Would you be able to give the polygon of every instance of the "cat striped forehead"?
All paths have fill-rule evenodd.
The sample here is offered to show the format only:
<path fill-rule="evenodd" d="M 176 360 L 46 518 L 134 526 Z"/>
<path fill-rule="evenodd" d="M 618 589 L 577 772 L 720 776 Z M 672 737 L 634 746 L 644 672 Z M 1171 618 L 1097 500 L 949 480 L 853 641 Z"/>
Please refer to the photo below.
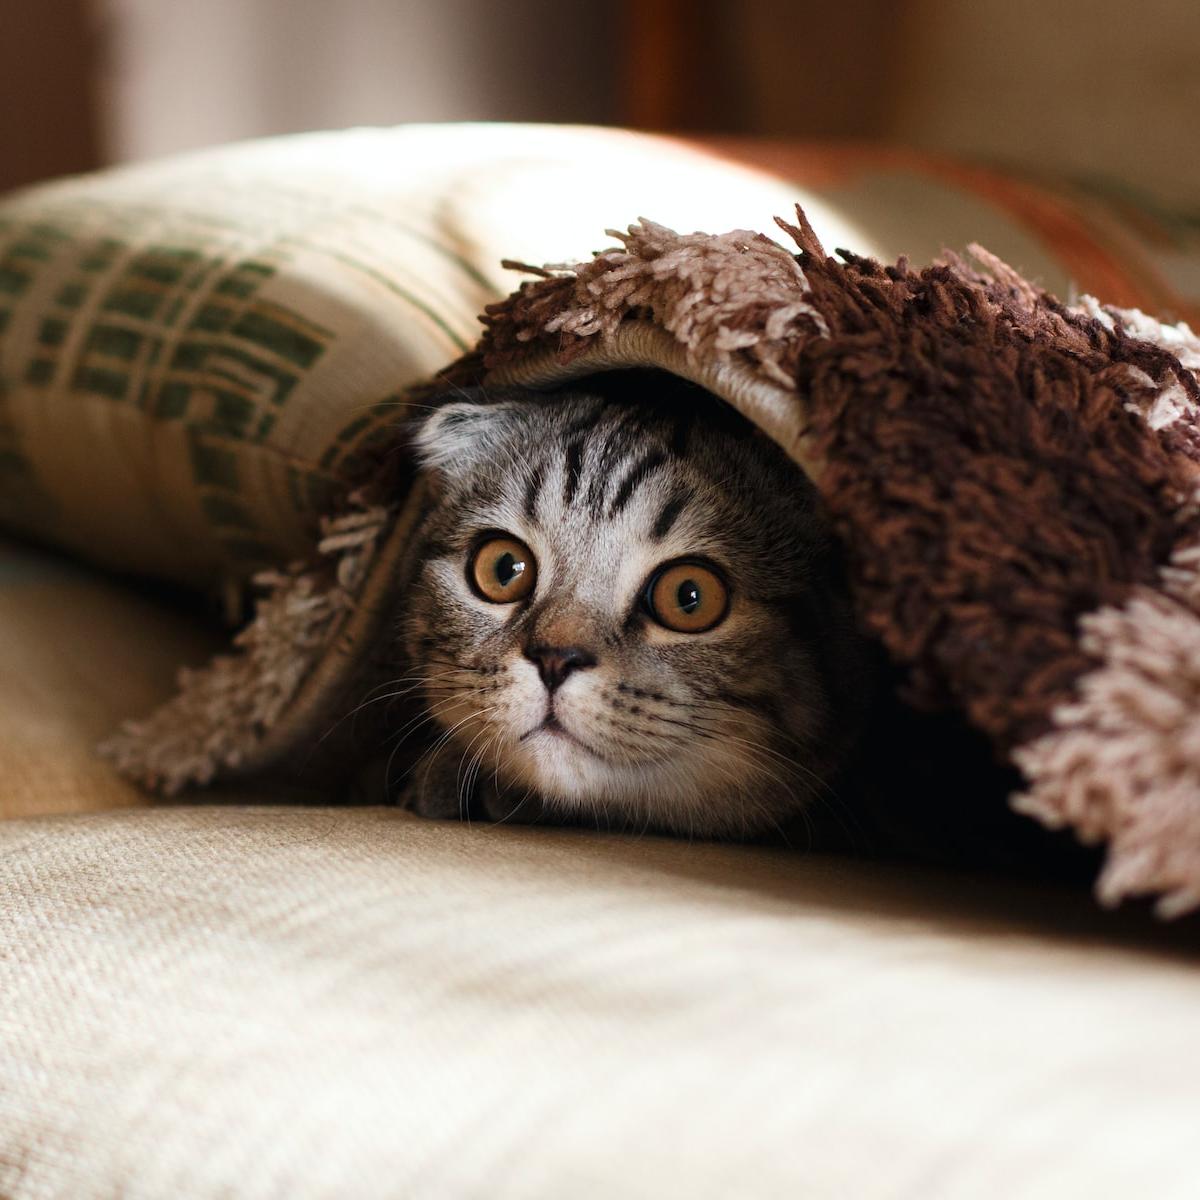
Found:
<path fill-rule="evenodd" d="M 489 402 L 462 400 L 443 405 L 428 418 L 418 434 L 417 444 L 423 463 L 461 486 L 468 482 L 480 508 L 500 503 L 526 523 L 557 520 L 571 510 L 585 514 L 590 521 L 615 522 L 630 510 L 655 505 L 645 530 L 654 542 L 666 538 L 687 506 L 696 500 L 695 471 L 684 470 L 695 413 L 684 410 L 664 413 L 648 407 L 614 404 L 588 394 L 563 397 L 494 399 Z"/>
<path fill-rule="evenodd" d="M 464 553 L 471 538 L 493 528 L 524 538 L 539 556 L 593 587 L 607 573 L 615 592 L 633 586 L 639 573 L 673 557 L 707 557 L 736 575 L 743 587 L 766 598 L 791 588 L 791 563 L 803 568 L 827 544 L 827 527 L 811 484 L 776 445 L 716 398 L 696 389 L 695 393 L 604 395 L 576 392 L 483 391 L 458 396 L 433 409 L 414 439 L 422 462 L 439 478 L 441 495 L 435 540 L 451 556 Z"/>

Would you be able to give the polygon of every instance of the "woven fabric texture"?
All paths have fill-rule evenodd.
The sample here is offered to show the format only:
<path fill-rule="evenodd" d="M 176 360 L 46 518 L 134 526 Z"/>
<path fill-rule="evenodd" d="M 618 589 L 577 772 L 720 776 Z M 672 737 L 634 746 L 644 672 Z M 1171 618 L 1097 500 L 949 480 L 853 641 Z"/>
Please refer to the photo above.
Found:
<path fill-rule="evenodd" d="M 756 212 L 765 228 L 773 211 L 792 201 L 794 188 L 663 139 L 594 129 L 466 125 L 347 131 L 249 143 L 39 186 L 0 201 L 0 522 L 108 564 L 203 585 L 312 553 L 320 515 L 339 502 L 364 450 L 404 419 L 399 394 L 469 348 L 476 338 L 478 311 L 512 286 L 499 261 L 508 253 L 577 259 L 598 246 L 606 223 L 652 210 L 688 227 L 719 227 Z M 845 230 L 830 216 L 832 235 Z"/>
<path fill-rule="evenodd" d="M 1200 983 L 1181 928 L 1161 931 L 1157 944 L 1072 896 L 765 851 L 575 833 L 423 822 L 392 811 L 213 807 L 7 822 L 0 826 L 0 1194 L 15 1200 L 342 1198 L 429 1197 L 956 1197 L 1189 1197 L 1194 1194 Z"/>
<path fill-rule="evenodd" d="M 95 753 L 96 744 L 110 732 L 114 723 L 160 701 L 173 685 L 180 666 L 201 664 L 224 640 L 221 632 L 82 568 L 64 558 L 0 540 L 0 818 L 59 812 L 95 811 L 148 804 L 147 793 L 119 778 Z"/>

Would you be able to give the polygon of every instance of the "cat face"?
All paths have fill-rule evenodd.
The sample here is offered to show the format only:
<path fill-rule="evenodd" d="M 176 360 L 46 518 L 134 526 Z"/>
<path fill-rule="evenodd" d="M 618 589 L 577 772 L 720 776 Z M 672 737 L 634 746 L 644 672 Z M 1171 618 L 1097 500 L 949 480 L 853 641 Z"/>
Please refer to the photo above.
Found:
<path fill-rule="evenodd" d="M 532 793 L 548 808 L 703 835 L 745 836 L 788 819 L 822 788 L 846 745 L 846 719 L 836 711 L 855 662 L 850 622 L 829 561 L 829 541 L 810 484 L 777 448 L 736 420 L 696 402 L 666 410 L 580 395 L 554 396 L 491 392 L 438 406 L 418 432 L 418 452 L 436 484 L 437 500 L 425 530 L 422 564 L 409 602 L 406 651 L 423 684 L 428 710 L 445 734 L 436 753 L 455 760 L 461 785 L 486 773 L 515 803 Z"/>

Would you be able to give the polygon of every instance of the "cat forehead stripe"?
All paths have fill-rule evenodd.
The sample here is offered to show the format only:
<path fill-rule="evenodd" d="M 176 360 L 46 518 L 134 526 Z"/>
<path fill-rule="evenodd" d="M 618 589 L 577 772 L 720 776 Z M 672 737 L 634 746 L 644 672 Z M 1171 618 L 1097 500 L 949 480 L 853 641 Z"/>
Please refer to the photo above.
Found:
<path fill-rule="evenodd" d="M 689 499 L 688 495 L 682 491 L 676 491 L 667 501 L 660 512 L 651 530 L 651 536 L 654 541 L 660 541 L 667 536 L 686 507 Z"/>
<path fill-rule="evenodd" d="M 534 466 L 528 479 L 523 502 L 523 510 L 526 518 L 532 522 L 536 521 L 536 515 L 537 501 L 541 490 L 543 475 L 543 469 L 540 464 Z"/>
<path fill-rule="evenodd" d="M 633 466 L 622 481 L 610 505 L 607 515 L 610 520 L 616 517 L 628 504 L 637 488 L 654 472 L 666 463 L 668 457 L 662 450 L 655 450 L 647 453 Z"/>
<path fill-rule="evenodd" d="M 583 453 L 583 442 L 582 437 L 575 437 L 567 446 L 564 474 L 563 504 L 569 506 L 573 501 L 578 487 L 582 469 Z"/>
<path fill-rule="evenodd" d="M 636 425 L 630 429 L 636 420 L 637 414 L 631 410 L 617 410 L 610 420 L 610 426 L 601 446 L 592 463 L 592 480 L 587 492 L 587 504 L 596 511 L 602 509 L 610 480 L 639 447 L 634 435 L 637 431 Z"/>

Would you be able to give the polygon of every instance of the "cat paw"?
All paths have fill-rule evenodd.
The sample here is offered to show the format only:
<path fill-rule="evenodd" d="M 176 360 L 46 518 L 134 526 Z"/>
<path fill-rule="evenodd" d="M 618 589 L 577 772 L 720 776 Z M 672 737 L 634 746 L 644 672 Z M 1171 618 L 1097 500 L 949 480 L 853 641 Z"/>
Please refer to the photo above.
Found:
<path fill-rule="evenodd" d="M 418 769 L 409 780 L 399 800 L 400 806 L 424 818 L 442 820 L 462 820 L 470 816 L 470 796 L 464 795 L 456 772 L 445 768 L 439 769 L 435 765 L 427 769 Z"/>
<path fill-rule="evenodd" d="M 409 781 L 398 802 L 400 806 L 420 816 L 433 819 L 522 824 L 536 823 L 544 818 L 544 806 L 541 799 L 528 793 L 513 792 L 500 787 L 493 778 L 478 779 L 469 792 L 465 791 L 457 769 L 450 765 L 441 768 L 419 769 Z"/>

